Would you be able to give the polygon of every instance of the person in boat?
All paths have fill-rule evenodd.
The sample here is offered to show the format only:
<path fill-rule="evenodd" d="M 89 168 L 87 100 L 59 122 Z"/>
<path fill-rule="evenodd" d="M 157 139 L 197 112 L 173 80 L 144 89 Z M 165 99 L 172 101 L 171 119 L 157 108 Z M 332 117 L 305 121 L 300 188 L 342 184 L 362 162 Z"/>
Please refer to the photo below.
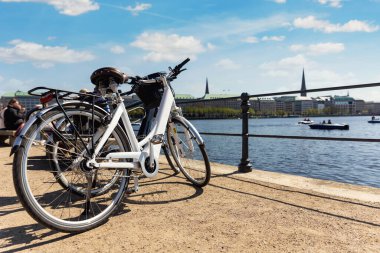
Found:
<path fill-rule="evenodd" d="M 330 118 L 328 121 L 328 124 L 332 124 Z"/>
<path fill-rule="evenodd" d="M 375 120 L 375 116 L 373 114 L 372 119 L 373 120 Z"/>
<path fill-rule="evenodd" d="M 323 120 L 322 124 L 326 124 L 325 120 Z"/>

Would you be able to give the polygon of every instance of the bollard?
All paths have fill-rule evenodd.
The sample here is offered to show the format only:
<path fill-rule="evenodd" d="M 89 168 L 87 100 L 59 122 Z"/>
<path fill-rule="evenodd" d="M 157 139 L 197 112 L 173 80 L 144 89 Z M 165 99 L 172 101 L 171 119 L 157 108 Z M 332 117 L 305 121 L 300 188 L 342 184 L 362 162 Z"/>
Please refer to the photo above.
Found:
<path fill-rule="evenodd" d="M 241 100 L 242 100 L 241 104 L 242 112 L 242 156 L 241 161 L 238 167 L 239 168 L 238 172 L 251 172 L 252 170 L 252 166 L 248 157 L 248 127 L 249 109 L 250 105 L 249 100 L 249 94 L 247 93 L 242 93 L 241 96 Z"/>

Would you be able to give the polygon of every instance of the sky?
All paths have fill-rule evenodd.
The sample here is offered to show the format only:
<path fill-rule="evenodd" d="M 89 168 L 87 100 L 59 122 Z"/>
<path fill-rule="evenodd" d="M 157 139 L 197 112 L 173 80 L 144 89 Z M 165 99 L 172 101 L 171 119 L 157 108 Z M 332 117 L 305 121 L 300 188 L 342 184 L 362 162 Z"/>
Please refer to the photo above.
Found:
<path fill-rule="evenodd" d="M 188 57 L 192 60 L 186 65 L 187 69 L 172 84 L 177 94 L 191 94 L 199 98 L 204 94 L 207 77 L 211 93 L 239 95 L 243 92 L 254 94 L 286 91 L 300 89 L 303 69 L 305 70 L 306 85 L 308 89 L 335 86 L 380 82 L 380 0 L 190 0 L 186 1 L 170 0 L 153 0 L 142 1 L 116 0 L 0 0 L 0 94 L 17 90 L 26 91 L 38 85 L 68 90 L 91 89 L 90 75 L 96 69 L 109 66 L 118 68 L 126 74 L 143 76 L 158 71 L 165 71 Z M 348 95 L 369 101 L 380 101 L 380 87 L 338 91 L 308 95 Z M 129 90 L 127 85 L 121 89 Z"/>

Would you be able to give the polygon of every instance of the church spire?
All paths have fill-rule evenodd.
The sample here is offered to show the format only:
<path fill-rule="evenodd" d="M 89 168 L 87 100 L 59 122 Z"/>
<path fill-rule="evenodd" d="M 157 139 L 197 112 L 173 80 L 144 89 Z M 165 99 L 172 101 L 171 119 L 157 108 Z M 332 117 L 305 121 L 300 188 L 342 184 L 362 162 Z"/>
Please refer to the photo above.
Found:
<path fill-rule="evenodd" d="M 305 77 L 304 72 L 304 68 L 303 70 L 302 79 L 301 92 L 301 96 L 307 96 L 306 89 Z"/>
<path fill-rule="evenodd" d="M 206 86 L 205 95 L 209 94 L 208 80 L 207 76 L 206 78 Z"/>

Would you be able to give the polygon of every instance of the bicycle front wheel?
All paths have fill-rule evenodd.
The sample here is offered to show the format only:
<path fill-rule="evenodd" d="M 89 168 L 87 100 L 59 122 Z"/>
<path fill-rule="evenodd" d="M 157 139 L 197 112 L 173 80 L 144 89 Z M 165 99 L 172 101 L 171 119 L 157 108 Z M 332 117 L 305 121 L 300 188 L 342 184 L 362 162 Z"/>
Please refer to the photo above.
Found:
<path fill-rule="evenodd" d="M 192 128 L 187 125 L 187 123 L 174 117 L 171 122 L 168 124 L 167 131 L 168 146 L 172 157 L 179 168 L 186 178 L 195 185 L 199 187 L 202 187 L 208 184 L 210 179 L 211 173 L 210 165 L 204 144 L 196 137 L 197 135 Z"/>
<path fill-rule="evenodd" d="M 91 229 L 104 223 L 121 202 L 129 181 L 130 170 L 106 169 L 100 170 L 86 167 L 86 163 L 89 155 L 86 149 L 91 149 L 92 142 L 96 145 L 93 132 L 99 131 L 104 114 L 97 112 L 92 115 L 91 109 L 83 107 L 66 108 L 65 113 L 58 111 L 52 111 L 41 116 L 39 120 L 28 129 L 19 148 L 15 154 L 13 166 L 13 172 L 14 184 L 21 203 L 31 216 L 38 222 L 50 228 L 65 232 L 81 232 Z M 129 151 L 129 142 L 119 125 L 114 130 L 96 159 L 98 163 L 103 161 L 106 153 L 116 151 Z M 36 141 L 42 137 L 45 142 Z"/>

